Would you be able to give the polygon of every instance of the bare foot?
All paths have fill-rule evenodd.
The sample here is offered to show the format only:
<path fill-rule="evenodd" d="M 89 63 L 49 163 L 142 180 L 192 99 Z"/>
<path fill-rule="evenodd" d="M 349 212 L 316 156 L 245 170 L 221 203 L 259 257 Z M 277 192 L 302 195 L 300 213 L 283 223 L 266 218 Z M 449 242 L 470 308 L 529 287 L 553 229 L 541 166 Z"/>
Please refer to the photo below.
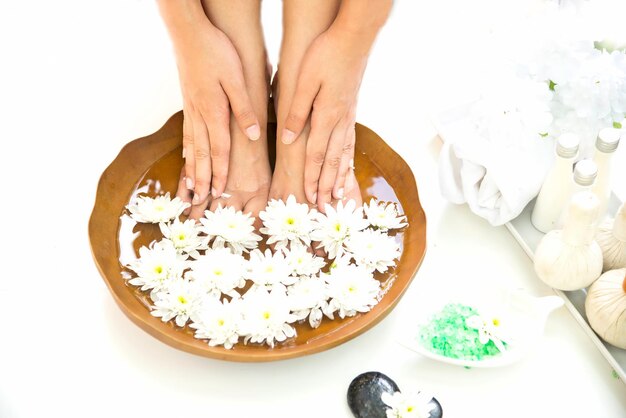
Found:
<path fill-rule="evenodd" d="M 231 206 L 237 210 L 241 210 L 245 213 L 250 213 L 257 218 L 260 211 L 264 209 L 267 204 L 271 180 L 271 174 L 267 146 L 267 133 L 265 129 L 262 130 L 261 138 L 257 141 L 249 141 L 236 125 L 230 134 L 233 137 L 226 188 L 224 194 L 211 202 L 210 209 L 214 210 L 219 206 Z"/>

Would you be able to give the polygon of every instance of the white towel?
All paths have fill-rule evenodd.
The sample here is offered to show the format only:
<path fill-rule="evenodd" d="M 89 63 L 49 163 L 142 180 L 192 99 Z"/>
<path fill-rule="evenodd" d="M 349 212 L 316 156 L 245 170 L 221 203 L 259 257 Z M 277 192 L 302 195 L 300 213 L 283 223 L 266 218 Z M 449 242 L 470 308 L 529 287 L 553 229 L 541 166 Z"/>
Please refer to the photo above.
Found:
<path fill-rule="evenodd" d="M 469 112 L 472 105 L 468 104 L 447 112 L 439 114 L 434 123 L 444 143 L 439 159 L 439 178 L 441 191 L 444 197 L 456 204 L 467 203 L 472 211 L 495 226 L 504 224 L 518 216 L 529 202 L 538 194 L 547 171 L 553 160 L 553 141 L 537 137 L 527 140 L 504 134 L 494 139 L 481 134 Z"/>

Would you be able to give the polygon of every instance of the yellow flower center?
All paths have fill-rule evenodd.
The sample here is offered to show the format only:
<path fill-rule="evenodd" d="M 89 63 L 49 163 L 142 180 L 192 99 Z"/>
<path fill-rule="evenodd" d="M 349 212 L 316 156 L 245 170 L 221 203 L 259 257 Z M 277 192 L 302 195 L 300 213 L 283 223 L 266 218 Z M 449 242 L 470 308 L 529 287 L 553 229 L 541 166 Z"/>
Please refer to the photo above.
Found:
<path fill-rule="evenodd" d="M 340 223 L 336 223 L 335 225 L 335 229 L 337 232 L 341 231 L 341 225 Z"/>
<path fill-rule="evenodd" d="M 352 292 L 356 291 L 356 287 L 352 286 L 351 285 L 348 289 L 348 291 L 352 293 Z"/>
<path fill-rule="evenodd" d="M 186 298 L 184 296 L 180 295 L 178 298 L 179 302 L 183 304 L 186 304 L 188 302 Z"/>
<path fill-rule="evenodd" d="M 218 322 L 218 326 L 223 326 L 225 323 L 226 322 L 222 319 L 219 319 Z"/>
<path fill-rule="evenodd" d="M 230 223 L 229 225 L 228 223 L 228 228 L 232 229 L 236 228 L 236 224 L 232 223 Z"/>
<path fill-rule="evenodd" d="M 156 205 L 154 209 L 158 212 L 160 212 L 164 211 L 164 207 L 160 205 Z"/>
<path fill-rule="evenodd" d="M 161 274 L 163 271 L 163 267 L 161 266 L 156 266 L 154 270 L 157 274 Z"/>
<path fill-rule="evenodd" d="M 294 225 L 295 223 L 295 219 L 291 217 L 289 217 L 288 219 L 287 217 L 286 223 L 290 225 Z"/>
<path fill-rule="evenodd" d="M 495 318 L 492 321 L 493 325 L 495 326 L 499 326 L 500 324 L 500 323 L 499 319 Z"/>
<path fill-rule="evenodd" d="M 223 273 L 221 270 L 215 270 L 214 273 L 216 276 L 220 276 L 224 274 Z"/>
<path fill-rule="evenodd" d="M 414 408 L 413 406 L 408 406 L 406 410 L 408 412 L 412 412 Z"/>
<path fill-rule="evenodd" d="M 269 319 L 271 315 L 270 316 L 270 312 L 267 311 L 263 313 L 263 317 L 266 321 L 267 320 Z"/>
<path fill-rule="evenodd" d="M 274 271 L 273 266 L 267 266 L 265 270 L 266 273 L 272 273 Z"/>
<path fill-rule="evenodd" d="M 178 237 L 178 238 L 180 241 L 184 241 L 186 238 L 186 236 L 185 235 L 181 233 Z"/>

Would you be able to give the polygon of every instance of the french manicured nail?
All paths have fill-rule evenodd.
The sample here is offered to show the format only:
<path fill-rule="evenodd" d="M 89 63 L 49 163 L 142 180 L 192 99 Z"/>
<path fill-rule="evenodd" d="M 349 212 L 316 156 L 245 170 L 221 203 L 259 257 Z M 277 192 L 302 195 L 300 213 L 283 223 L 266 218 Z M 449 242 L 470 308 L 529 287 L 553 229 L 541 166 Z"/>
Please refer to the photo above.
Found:
<path fill-rule="evenodd" d="M 353 170 L 355 169 L 354 163 L 354 159 L 351 159 L 349 163 L 349 167 Z"/>
<path fill-rule="evenodd" d="M 193 178 L 192 180 L 189 176 L 185 179 L 185 184 L 188 190 L 193 190 L 194 186 Z"/>
<path fill-rule="evenodd" d="M 186 148 L 183 148 L 182 151 L 182 158 L 185 159 L 186 157 Z"/>
<path fill-rule="evenodd" d="M 255 141 L 259 139 L 261 134 L 260 128 L 258 124 L 256 124 L 251 126 L 246 129 L 246 134 L 250 140 L 251 140 Z"/>
<path fill-rule="evenodd" d="M 316 204 L 317 198 L 317 193 L 314 193 L 310 202 L 312 204 Z"/>
<path fill-rule="evenodd" d="M 212 188 L 211 193 L 214 199 L 215 197 L 215 199 L 219 198 L 217 191 L 215 188 Z"/>
<path fill-rule="evenodd" d="M 337 190 L 336 197 L 338 199 L 342 199 L 344 195 L 344 188 L 340 188 Z"/>
<path fill-rule="evenodd" d="M 290 144 L 294 142 L 295 138 L 295 133 L 287 129 L 284 129 L 282 133 L 282 142 L 285 144 Z"/>

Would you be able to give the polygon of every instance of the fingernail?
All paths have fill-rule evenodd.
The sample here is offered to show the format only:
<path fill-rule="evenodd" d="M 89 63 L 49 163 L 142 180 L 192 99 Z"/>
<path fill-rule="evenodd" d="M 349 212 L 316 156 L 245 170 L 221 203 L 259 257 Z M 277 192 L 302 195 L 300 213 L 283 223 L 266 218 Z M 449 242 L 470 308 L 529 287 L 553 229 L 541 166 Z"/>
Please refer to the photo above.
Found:
<path fill-rule="evenodd" d="M 200 196 L 196 193 L 195 192 L 192 200 L 192 204 L 199 204 L 201 200 L 200 201 Z"/>
<path fill-rule="evenodd" d="M 256 124 L 251 126 L 246 129 L 246 133 L 250 140 L 251 140 L 255 141 L 259 139 L 261 134 L 260 128 L 258 124 Z"/>
<path fill-rule="evenodd" d="M 342 199 L 344 195 L 344 188 L 340 188 L 337 190 L 336 197 L 338 199 Z"/>
<path fill-rule="evenodd" d="M 355 169 L 354 163 L 354 159 L 351 159 L 349 163 L 349 167 L 353 170 Z"/>
<path fill-rule="evenodd" d="M 311 200 L 310 201 L 311 204 L 316 204 L 317 198 L 317 193 L 314 193 Z"/>
<path fill-rule="evenodd" d="M 185 180 L 185 184 L 188 190 L 193 190 L 194 186 L 194 184 L 193 179 L 192 179 L 188 177 Z"/>
<path fill-rule="evenodd" d="M 294 142 L 295 138 L 295 133 L 287 129 L 283 129 L 282 136 L 282 142 L 285 144 L 290 144 Z"/>
<path fill-rule="evenodd" d="M 219 198 L 217 191 L 215 188 L 212 188 L 211 192 L 214 199 L 215 197 L 215 199 Z"/>
<path fill-rule="evenodd" d="M 183 148 L 182 151 L 182 158 L 185 159 L 186 157 L 186 148 Z"/>

